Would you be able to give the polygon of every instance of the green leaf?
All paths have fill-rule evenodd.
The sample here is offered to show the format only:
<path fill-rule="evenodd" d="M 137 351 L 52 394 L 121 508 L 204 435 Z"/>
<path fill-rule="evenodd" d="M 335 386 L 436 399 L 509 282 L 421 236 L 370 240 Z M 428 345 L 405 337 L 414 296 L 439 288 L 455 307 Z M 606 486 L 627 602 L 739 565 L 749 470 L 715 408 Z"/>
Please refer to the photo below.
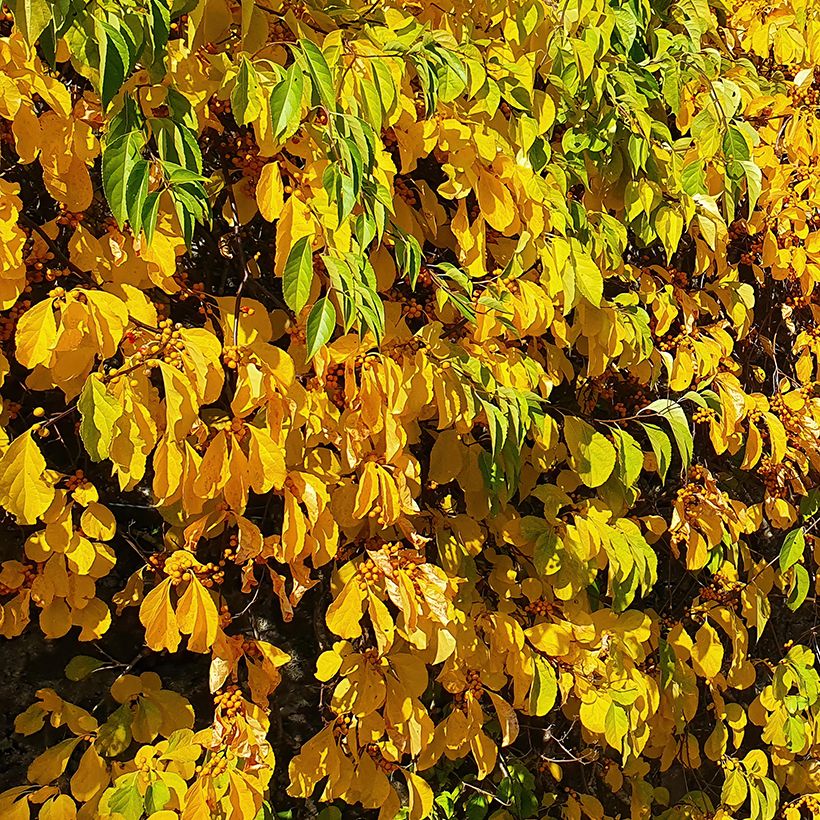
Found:
<path fill-rule="evenodd" d="M 794 564 L 793 568 L 794 576 L 793 584 L 786 602 L 789 609 L 794 611 L 799 608 L 806 599 L 809 591 L 810 583 L 810 577 L 808 572 L 802 564 Z"/>
<path fill-rule="evenodd" d="M 646 432 L 655 455 L 658 466 L 658 472 L 662 481 L 664 481 L 671 462 L 672 450 L 670 440 L 667 434 L 660 428 L 655 425 L 641 422 L 641 425 Z"/>
<path fill-rule="evenodd" d="M 300 49 L 305 58 L 317 100 L 322 105 L 329 110 L 335 109 L 335 94 L 331 72 L 323 53 L 316 44 L 305 38 L 299 40 Z"/>
<path fill-rule="evenodd" d="M 12 12 L 15 24 L 25 39 L 30 45 L 34 45 L 46 27 L 52 19 L 52 3 L 47 0 L 7 0 L 6 4 Z"/>
<path fill-rule="evenodd" d="M 100 98 L 105 109 L 121 88 L 130 67 L 130 56 L 128 46 L 121 32 L 108 23 L 99 19 L 95 19 L 96 26 L 95 30 L 99 45 L 100 61 Z"/>
<path fill-rule="evenodd" d="M 762 190 L 762 171 L 754 161 L 743 161 L 739 164 L 744 168 L 747 187 L 748 209 L 749 218 L 751 218 L 756 205 Z"/>
<path fill-rule="evenodd" d="M 131 727 L 133 716 L 131 709 L 128 704 L 124 703 L 110 715 L 108 719 L 99 729 L 95 745 L 100 754 L 109 757 L 114 757 L 122 753 L 131 744 L 132 736 Z"/>
<path fill-rule="evenodd" d="M 666 251 L 668 263 L 676 251 L 684 228 L 684 219 L 677 209 L 664 205 L 659 208 L 655 215 L 655 229 Z"/>
<path fill-rule="evenodd" d="M 145 808 L 149 814 L 160 811 L 167 805 L 171 798 L 170 788 L 161 780 L 156 780 L 147 787 L 145 795 Z"/>
<path fill-rule="evenodd" d="M 121 415 L 123 410 L 117 399 L 108 393 L 99 374 L 92 374 L 86 381 L 77 403 L 81 415 L 80 436 L 89 455 L 93 461 L 100 461 L 107 457 L 113 434 L 114 427 Z"/>
<path fill-rule="evenodd" d="M 150 172 L 150 166 L 148 162 L 142 159 L 138 159 L 130 172 L 126 185 L 126 203 L 128 214 L 128 219 L 133 233 L 138 236 L 142 228 L 142 222 L 143 210 L 148 191 Z"/>
<path fill-rule="evenodd" d="M 643 411 L 652 411 L 663 417 L 669 424 L 676 441 L 684 468 L 688 468 L 691 462 L 693 451 L 693 439 L 685 412 L 678 403 L 669 399 L 658 399 L 645 407 Z"/>
<path fill-rule="evenodd" d="M 629 728 L 629 721 L 625 709 L 613 702 L 609 706 L 604 720 L 605 734 L 606 740 L 616 749 L 622 753 L 624 740 Z"/>
<path fill-rule="evenodd" d="M 142 210 L 142 227 L 145 234 L 147 244 L 150 246 L 153 236 L 157 221 L 160 195 L 159 190 L 148 194 Z"/>
<path fill-rule="evenodd" d="M 242 54 L 239 70 L 234 88 L 231 93 L 231 109 L 237 122 L 241 125 L 245 125 L 257 119 L 261 111 L 262 103 L 257 73 L 252 63 Z"/>
<path fill-rule="evenodd" d="M 136 782 L 139 772 L 135 772 L 118 778 L 111 793 L 107 798 L 107 810 L 115 815 L 120 816 L 125 820 L 140 820 L 144 812 L 144 800 Z"/>
<path fill-rule="evenodd" d="M 575 281 L 578 291 L 594 306 L 600 306 L 603 294 L 603 276 L 598 266 L 586 252 L 571 252 L 570 259 L 575 275 Z"/>
<path fill-rule="evenodd" d="M 321 297 L 312 308 L 308 317 L 306 327 L 307 359 L 311 360 L 318 350 L 329 341 L 336 326 L 336 310 L 328 297 Z"/>
<path fill-rule="evenodd" d="M 298 129 L 300 117 L 304 83 L 304 76 L 302 68 L 295 62 L 285 73 L 284 77 L 272 90 L 270 101 L 272 130 L 277 139 L 282 140 L 292 135 Z"/>
<path fill-rule="evenodd" d="M 627 487 L 633 486 L 637 481 L 643 468 L 643 450 L 636 440 L 628 433 L 616 427 L 612 432 L 616 447 L 621 481 Z"/>
<path fill-rule="evenodd" d="M 68 680 L 76 682 L 85 678 L 98 669 L 105 666 L 105 662 L 96 658 L 82 655 L 79 655 L 72 658 L 67 665 L 65 669 L 65 675 Z"/>
<path fill-rule="evenodd" d="M 724 135 L 723 140 L 723 151 L 727 159 L 732 161 L 741 162 L 750 160 L 750 153 L 748 144 L 742 133 L 735 126 L 730 126 Z"/>
<path fill-rule="evenodd" d="M 313 274 L 311 238 L 306 236 L 299 239 L 291 248 L 285 266 L 283 276 L 283 293 L 286 304 L 298 315 L 308 301 Z"/>
<path fill-rule="evenodd" d="M 141 151 L 145 144 L 145 137 L 141 131 L 131 131 L 105 145 L 102 157 L 102 176 L 104 192 L 113 215 L 121 227 L 129 217 L 129 194 L 128 183 L 131 172 L 141 158 Z"/>
<path fill-rule="evenodd" d="M 569 416 L 564 419 L 564 435 L 567 446 L 573 458 L 573 466 L 586 486 L 594 488 L 604 484 L 611 474 L 616 462 L 616 450 L 612 443 L 601 433 L 584 421 L 576 417 Z"/>
<path fill-rule="evenodd" d="M 529 697 L 529 713 L 534 716 L 544 716 L 554 707 L 558 691 L 556 674 L 554 668 L 539 655 L 533 655 L 534 674 Z"/>
<path fill-rule="evenodd" d="M 779 564 L 781 572 L 785 572 L 803 558 L 805 547 L 805 537 L 803 527 L 790 531 L 785 537 L 779 556 Z"/>
<path fill-rule="evenodd" d="M 662 87 L 662 91 L 664 99 L 673 113 L 677 114 L 680 108 L 681 101 L 680 90 L 681 83 L 680 74 L 680 69 L 677 62 L 673 57 L 665 61 L 661 67 Z"/>
<path fill-rule="evenodd" d="M 555 531 L 552 527 L 546 524 L 546 529 L 537 537 L 534 548 L 533 563 L 537 573 L 540 577 L 553 574 L 560 568 L 560 563 L 556 559 L 559 544 L 559 540 Z"/>
<path fill-rule="evenodd" d="M 704 172 L 702 160 L 695 160 L 685 165 L 680 174 L 680 182 L 682 190 L 687 194 L 691 196 L 707 193 L 705 173 Z"/>

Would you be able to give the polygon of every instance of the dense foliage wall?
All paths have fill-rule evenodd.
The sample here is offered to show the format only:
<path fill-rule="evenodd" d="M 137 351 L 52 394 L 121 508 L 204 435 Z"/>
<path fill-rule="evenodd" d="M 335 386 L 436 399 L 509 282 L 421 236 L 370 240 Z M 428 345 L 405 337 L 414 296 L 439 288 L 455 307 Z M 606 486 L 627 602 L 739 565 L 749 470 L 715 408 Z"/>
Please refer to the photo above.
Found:
<path fill-rule="evenodd" d="M 14 742 L 31 765 L 0 798 L 2 818 L 342 818 L 737 818 L 798 820 L 820 806 L 820 689 L 815 598 L 820 547 L 820 298 L 820 4 L 809 1 L 502 0 L 320 3 L 281 0 L 13 0 L 0 23 L 0 635 L 11 667 L 14 642 L 39 634 L 66 654 L 65 680 L 19 705 Z"/>

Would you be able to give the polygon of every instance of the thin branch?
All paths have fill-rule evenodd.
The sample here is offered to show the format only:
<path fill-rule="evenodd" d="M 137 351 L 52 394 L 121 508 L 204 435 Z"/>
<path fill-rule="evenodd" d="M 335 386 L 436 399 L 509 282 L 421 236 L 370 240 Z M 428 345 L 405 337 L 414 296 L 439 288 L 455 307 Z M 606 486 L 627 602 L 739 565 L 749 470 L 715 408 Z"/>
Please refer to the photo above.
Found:
<path fill-rule="evenodd" d="M 239 325 L 239 319 L 243 292 L 250 275 L 250 270 L 242 243 L 240 229 L 240 222 L 237 205 L 228 167 L 223 163 L 223 172 L 225 176 L 226 187 L 233 218 L 233 231 L 234 241 L 243 271 L 243 275 L 235 297 L 234 312 L 233 346 L 238 347 Z"/>

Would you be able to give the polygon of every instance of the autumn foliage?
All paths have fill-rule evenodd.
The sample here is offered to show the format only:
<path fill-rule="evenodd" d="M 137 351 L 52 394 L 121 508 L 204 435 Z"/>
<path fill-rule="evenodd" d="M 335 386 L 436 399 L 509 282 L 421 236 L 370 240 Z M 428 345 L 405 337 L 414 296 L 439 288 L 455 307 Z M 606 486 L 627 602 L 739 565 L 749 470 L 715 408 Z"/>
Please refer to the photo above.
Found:
<path fill-rule="evenodd" d="M 28 756 L 0 798 L 3 819 L 244 820 L 624 818 L 794 820 L 820 814 L 820 684 L 815 601 L 820 542 L 820 144 L 820 5 L 814 0 L 495 0 L 398 2 L 233 0 L 6 0 L 0 32 L 0 625 L 4 649 L 34 633 L 66 653 L 65 681 L 18 706 L 14 741 Z"/>

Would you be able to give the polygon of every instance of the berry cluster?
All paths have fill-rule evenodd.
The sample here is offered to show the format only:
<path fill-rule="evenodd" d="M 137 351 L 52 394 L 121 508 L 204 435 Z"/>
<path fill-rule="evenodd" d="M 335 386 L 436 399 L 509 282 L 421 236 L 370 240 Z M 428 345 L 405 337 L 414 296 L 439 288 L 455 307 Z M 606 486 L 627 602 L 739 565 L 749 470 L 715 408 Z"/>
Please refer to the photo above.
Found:
<path fill-rule="evenodd" d="M 269 41 L 276 43 L 294 42 L 296 38 L 283 17 L 268 17 L 268 24 Z"/>
<path fill-rule="evenodd" d="M 290 338 L 291 343 L 302 344 L 306 344 L 306 335 L 304 326 L 296 321 L 288 320 L 285 327 L 285 331 Z"/>
<path fill-rule="evenodd" d="M 200 766 L 197 766 L 195 770 L 200 777 L 206 777 L 215 778 L 225 773 L 228 769 L 235 755 L 233 752 L 229 751 L 224 756 L 218 757 L 214 756 Z"/>
<path fill-rule="evenodd" d="M 540 616 L 544 617 L 551 616 L 556 610 L 555 605 L 550 601 L 544 598 L 539 598 L 527 604 L 522 610 L 526 613 L 537 617 Z"/>
<path fill-rule="evenodd" d="M 174 275 L 174 280 L 179 286 L 181 290 L 178 297 L 182 302 L 191 299 L 199 301 L 198 312 L 202 315 L 207 315 L 209 311 L 208 299 L 208 295 L 205 291 L 205 285 L 201 282 L 190 283 L 188 271 L 178 270 Z"/>
<path fill-rule="evenodd" d="M 38 575 L 38 571 L 36 565 L 24 564 L 22 570 L 22 577 L 21 581 L 17 586 L 13 587 L 0 582 L 0 597 L 17 594 L 22 589 L 26 589 L 30 588 L 33 582 Z"/>
<path fill-rule="evenodd" d="M 787 498 L 791 495 L 787 482 L 791 472 L 788 466 L 782 462 L 776 463 L 768 456 L 764 456 L 758 465 L 756 471 L 763 481 L 765 489 L 766 496 L 773 499 L 780 498 Z"/>
<path fill-rule="evenodd" d="M 207 589 L 224 582 L 224 567 L 226 563 L 224 559 L 216 563 L 211 562 L 200 564 L 192 554 L 186 550 L 179 548 L 166 557 L 155 555 L 149 557 L 149 562 L 156 570 L 160 570 L 171 579 L 173 587 L 191 581 L 195 576 Z"/>
<path fill-rule="evenodd" d="M 68 228 L 75 229 L 85 220 L 85 214 L 82 212 L 73 212 L 67 209 L 64 203 L 59 203 L 60 212 L 56 219 L 57 224 Z"/>
<path fill-rule="evenodd" d="M 713 601 L 728 606 L 732 606 L 736 605 L 740 594 L 746 585 L 742 582 L 738 580 L 732 580 L 720 573 L 716 573 L 710 581 L 709 585 L 700 590 L 699 596 L 701 601 Z"/>
<path fill-rule="evenodd" d="M 138 365 L 144 362 L 146 375 L 151 375 L 152 360 L 161 359 L 171 366 L 179 370 L 183 369 L 183 357 L 186 347 L 181 334 L 182 326 L 179 322 L 175 324 L 169 319 L 162 319 L 158 324 L 160 332 L 155 340 L 139 347 L 132 357 L 131 365 Z"/>
<path fill-rule="evenodd" d="M 400 176 L 396 176 L 394 179 L 394 188 L 396 195 L 410 207 L 416 207 L 418 200 L 416 192 L 409 186 L 404 178 Z"/>
<path fill-rule="evenodd" d="M 390 774 L 397 770 L 399 767 L 396 763 L 385 758 L 381 750 L 377 744 L 370 743 L 366 745 L 365 750 L 368 755 L 373 761 L 378 769 L 382 771 L 386 774 Z"/>
<path fill-rule="evenodd" d="M 241 170 L 243 177 L 249 181 L 253 190 L 258 181 L 263 167 L 267 162 L 266 158 L 260 156 L 260 149 L 252 133 L 247 131 L 244 135 L 233 137 L 223 137 L 222 149 L 226 160 L 236 169 Z"/>
<path fill-rule="evenodd" d="M 777 414 L 784 426 L 788 429 L 795 431 L 800 431 L 804 421 L 804 413 L 800 410 L 790 407 L 781 393 L 777 393 L 770 399 L 770 408 L 773 413 Z M 800 388 L 806 398 L 810 394 L 811 387 L 807 388 Z"/>
<path fill-rule="evenodd" d="M 658 346 L 662 351 L 671 352 L 675 351 L 679 348 L 691 348 L 693 345 L 693 340 L 699 339 L 700 333 L 699 328 L 695 327 L 690 330 L 686 328 L 682 329 L 680 333 L 663 339 L 659 342 Z"/>
<path fill-rule="evenodd" d="M 694 424 L 710 424 L 716 417 L 716 412 L 711 408 L 699 408 L 693 413 L 692 420 Z"/>
<path fill-rule="evenodd" d="M 807 84 L 795 85 L 791 85 L 788 90 L 789 96 L 793 105 L 799 107 L 804 107 L 817 108 L 820 103 L 820 68 L 815 67 L 811 82 Z"/>
<path fill-rule="evenodd" d="M 19 301 L 9 310 L 5 316 L 0 317 L 0 343 L 9 342 L 14 338 L 18 321 L 26 311 L 30 308 L 32 303 L 29 299 L 24 299 Z"/>
<path fill-rule="evenodd" d="M 218 714 L 227 717 L 232 717 L 244 710 L 244 699 L 240 688 L 236 685 L 230 685 L 214 696 L 214 705 Z"/>
<path fill-rule="evenodd" d="M 369 586 L 374 585 L 380 582 L 384 576 L 383 571 L 376 564 L 372 558 L 368 558 L 361 563 L 358 568 L 358 582 L 359 586 L 363 591 L 367 591 Z"/>
<path fill-rule="evenodd" d="M 82 469 L 77 469 L 73 475 L 69 476 L 65 479 L 65 484 L 66 488 L 69 493 L 73 492 L 78 489 L 83 488 L 88 484 L 88 482 Z"/>
<path fill-rule="evenodd" d="M 336 739 L 339 740 L 347 737 L 352 727 L 353 721 L 353 717 L 347 713 L 343 715 L 340 715 L 335 719 L 333 727 L 333 732 Z"/>

